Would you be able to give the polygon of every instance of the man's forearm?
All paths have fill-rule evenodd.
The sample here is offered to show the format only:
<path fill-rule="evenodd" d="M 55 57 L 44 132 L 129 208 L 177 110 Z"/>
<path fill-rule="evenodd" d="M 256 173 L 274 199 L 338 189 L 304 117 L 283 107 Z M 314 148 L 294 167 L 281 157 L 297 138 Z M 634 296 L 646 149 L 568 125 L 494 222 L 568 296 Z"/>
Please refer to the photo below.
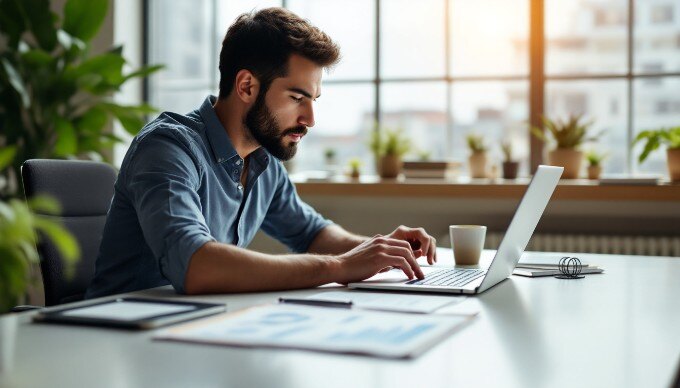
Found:
<path fill-rule="evenodd" d="M 347 252 L 367 240 L 368 237 L 353 234 L 347 231 L 338 225 L 333 224 L 326 227 L 319 232 L 308 249 L 309 252 L 325 254 L 341 254 Z"/>
<path fill-rule="evenodd" d="M 309 288 L 333 282 L 336 273 L 337 263 L 333 257 L 316 254 L 292 255 L 270 255 L 248 250 L 231 245 L 214 242 L 209 242 L 202 246 L 192 257 L 185 278 L 185 290 L 187 294 L 225 293 L 280 290 L 288 289 Z"/>

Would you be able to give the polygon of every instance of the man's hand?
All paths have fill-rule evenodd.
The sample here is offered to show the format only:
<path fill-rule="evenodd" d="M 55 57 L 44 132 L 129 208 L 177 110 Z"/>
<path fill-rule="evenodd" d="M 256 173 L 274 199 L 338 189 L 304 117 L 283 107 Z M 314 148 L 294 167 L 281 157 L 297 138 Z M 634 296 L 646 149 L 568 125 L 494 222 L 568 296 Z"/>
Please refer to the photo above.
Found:
<path fill-rule="evenodd" d="M 413 255 L 417 258 L 421 256 L 427 256 L 427 262 L 431 265 L 437 262 L 436 251 L 436 239 L 426 233 L 426 231 L 422 228 L 411 228 L 401 225 L 393 232 L 386 236 L 393 239 L 405 240 L 409 243 L 413 251 Z"/>
<path fill-rule="evenodd" d="M 386 236 L 376 235 L 347 252 L 336 257 L 339 266 L 337 282 L 345 284 L 355 281 L 360 281 L 371 277 L 385 268 L 391 267 L 400 268 L 409 279 L 416 277 L 423 280 L 424 274 L 420 268 L 410 244 L 404 239 L 399 239 Z M 419 248 L 415 253 L 421 252 Z"/>

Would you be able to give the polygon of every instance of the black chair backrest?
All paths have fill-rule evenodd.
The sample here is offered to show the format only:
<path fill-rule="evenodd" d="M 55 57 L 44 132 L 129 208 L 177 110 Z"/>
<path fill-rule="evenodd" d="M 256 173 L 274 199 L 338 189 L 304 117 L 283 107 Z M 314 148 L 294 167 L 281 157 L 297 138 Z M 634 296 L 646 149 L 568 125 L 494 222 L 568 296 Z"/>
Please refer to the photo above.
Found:
<path fill-rule="evenodd" d="M 24 189 L 27 199 L 37 195 L 48 195 L 60 202 L 62 207 L 60 218 L 63 224 L 76 238 L 81 250 L 81 256 L 76 265 L 75 275 L 69 278 L 65 277 L 62 260 L 54 245 L 47 238 L 37 247 L 41 261 L 40 265 L 44 286 L 46 307 L 83 299 L 85 291 L 94 273 L 94 266 L 102 236 L 103 230 L 113 193 L 117 172 L 108 164 L 86 161 L 38 159 L 24 161 L 21 171 Z"/>

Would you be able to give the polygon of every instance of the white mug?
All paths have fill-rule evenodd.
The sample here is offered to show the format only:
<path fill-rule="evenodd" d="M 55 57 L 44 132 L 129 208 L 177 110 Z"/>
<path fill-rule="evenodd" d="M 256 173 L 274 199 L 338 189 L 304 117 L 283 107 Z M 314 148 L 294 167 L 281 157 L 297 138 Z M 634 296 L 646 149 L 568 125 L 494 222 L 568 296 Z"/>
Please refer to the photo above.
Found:
<path fill-rule="evenodd" d="M 478 264 L 483 249 L 487 227 L 480 225 L 450 225 L 449 229 L 452 248 L 453 250 L 454 260 L 457 265 L 474 265 Z"/>

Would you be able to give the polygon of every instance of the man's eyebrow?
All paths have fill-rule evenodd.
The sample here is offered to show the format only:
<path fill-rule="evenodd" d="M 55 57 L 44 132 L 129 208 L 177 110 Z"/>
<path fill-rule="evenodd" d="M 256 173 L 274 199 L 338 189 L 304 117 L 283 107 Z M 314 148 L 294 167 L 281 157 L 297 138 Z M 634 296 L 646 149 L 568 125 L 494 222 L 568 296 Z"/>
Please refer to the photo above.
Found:
<path fill-rule="evenodd" d="M 307 98 L 315 100 L 315 99 L 320 97 L 321 96 L 320 94 L 315 97 L 317 98 L 312 98 L 311 94 L 308 92 L 302 89 L 298 88 L 289 88 L 288 90 L 296 93 L 301 94 Z"/>

